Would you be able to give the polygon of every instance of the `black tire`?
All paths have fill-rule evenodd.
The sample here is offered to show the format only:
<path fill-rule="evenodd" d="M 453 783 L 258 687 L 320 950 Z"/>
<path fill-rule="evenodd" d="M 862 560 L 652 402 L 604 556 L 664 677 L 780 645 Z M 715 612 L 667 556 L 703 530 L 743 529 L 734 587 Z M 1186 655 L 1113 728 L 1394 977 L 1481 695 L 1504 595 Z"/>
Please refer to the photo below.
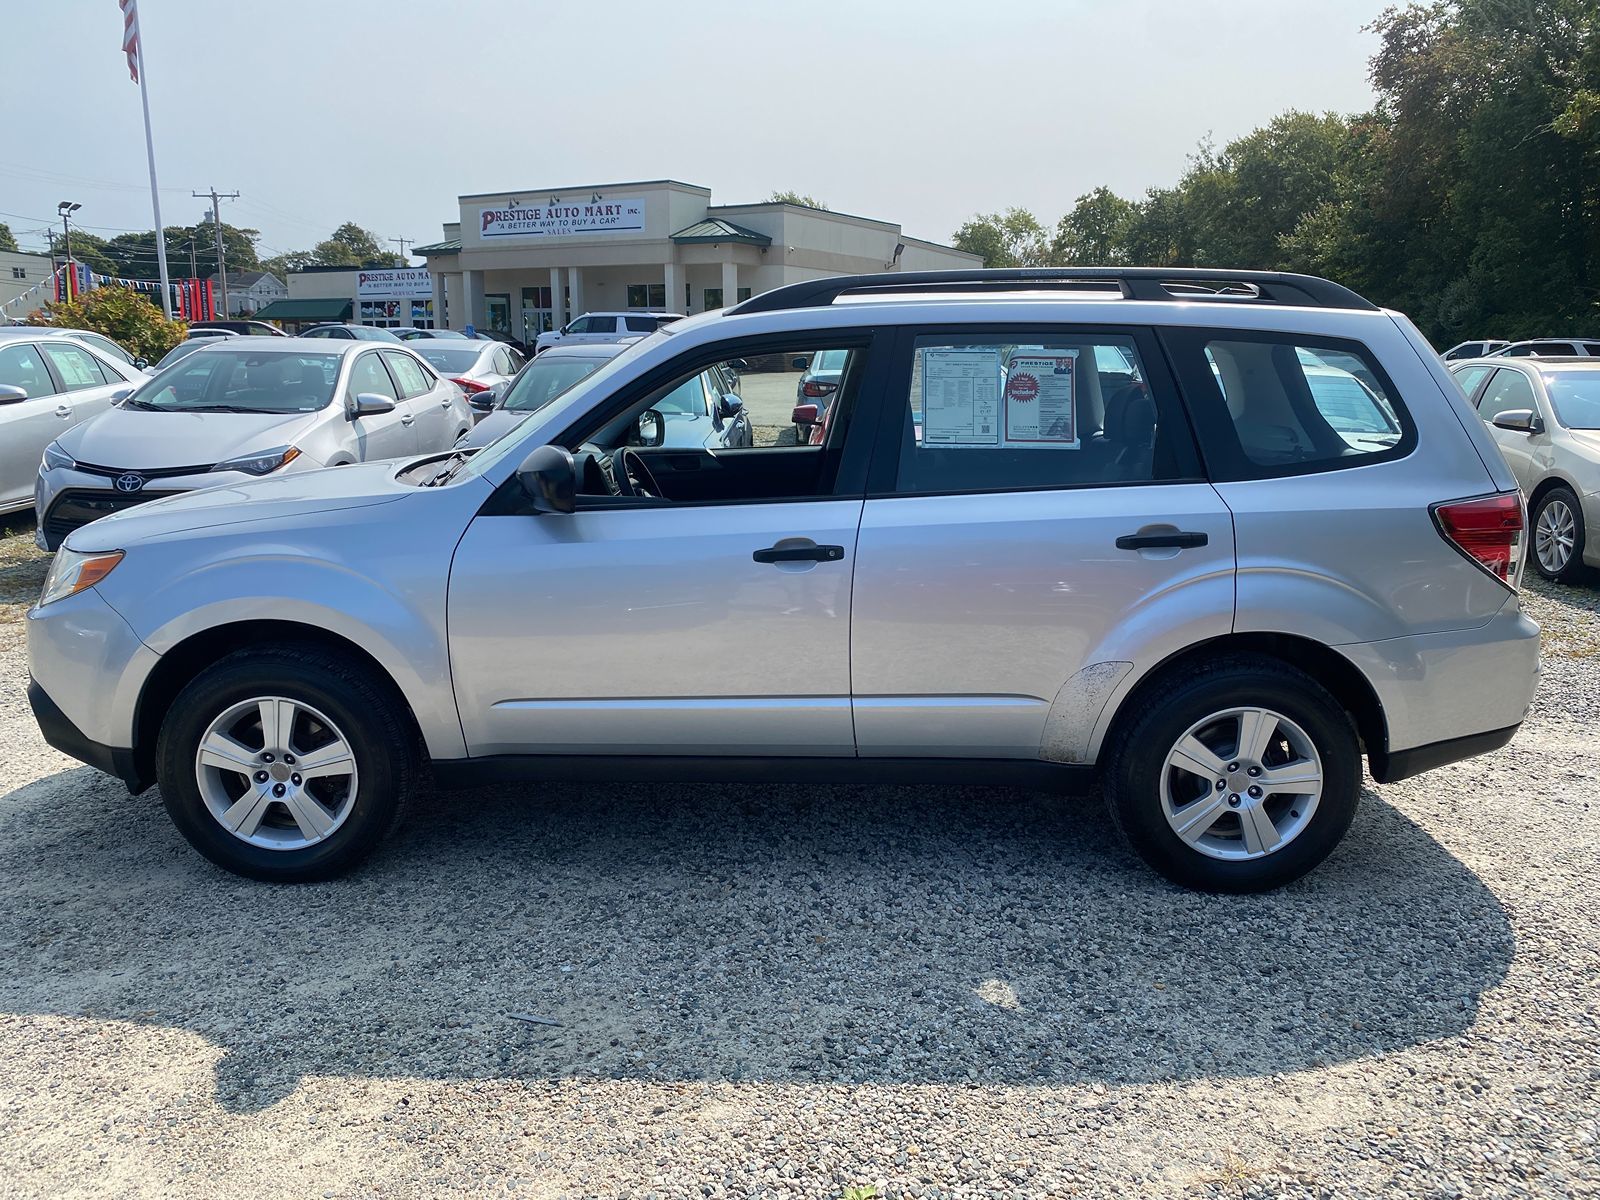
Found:
<path fill-rule="evenodd" d="M 1583 560 L 1586 536 L 1582 507 L 1576 495 L 1563 484 L 1551 488 L 1540 497 L 1529 517 L 1528 559 L 1533 568 L 1543 577 L 1554 582 L 1573 583 L 1580 581 L 1586 572 Z M 1558 502 L 1566 506 L 1573 522 L 1573 544 L 1570 556 L 1561 568 L 1553 571 L 1547 568 L 1539 558 L 1537 541 L 1540 521 L 1553 504 Z"/>
<path fill-rule="evenodd" d="M 1113 819 L 1134 850 L 1157 872 L 1180 886 L 1215 892 L 1248 893 L 1273 889 L 1301 877 L 1322 862 L 1344 836 L 1355 814 L 1362 775 L 1360 744 L 1350 716 L 1316 680 L 1272 658 L 1240 655 L 1180 671 L 1146 693 L 1138 714 L 1117 731 L 1103 779 Z M 1205 855 L 1178 836 L 1164 814 L 1161 790 L 1167 755 L 1190 728 L 1208 716 L 1235 707 L 1262 707 L 1287 717 L 1309 737 L 1323 763 L 1323 790 L 1315 811 L 1297 834 L 1276 850 L 1254 859 L 1228 860 Z"/>
<path fill-rule="evenodd" d="M 190 843 L 214 863 L 237 874 L 267 882 L 306 882 L 342 875 L 367 857 L 390 831 L 420 786 L 424 770 L 413 723 L 393 689 L 365 666 L 338 654 L 308 645 L 243 650 L 219 661 L 191 681 L 174 700 L 163 722 L 157 746 L 157 771 L 167 812 Z M 359 783 L 347 817 L 323 840 L 302 848 L 282 850 L 253 845 L 225 830 L 207 807 L 194 767 L 198 747 L 210 724 L 230 707 L 259 696 L 277 696 L 304 704 L 326 715 L 342 732 L 353 753 Z"/>

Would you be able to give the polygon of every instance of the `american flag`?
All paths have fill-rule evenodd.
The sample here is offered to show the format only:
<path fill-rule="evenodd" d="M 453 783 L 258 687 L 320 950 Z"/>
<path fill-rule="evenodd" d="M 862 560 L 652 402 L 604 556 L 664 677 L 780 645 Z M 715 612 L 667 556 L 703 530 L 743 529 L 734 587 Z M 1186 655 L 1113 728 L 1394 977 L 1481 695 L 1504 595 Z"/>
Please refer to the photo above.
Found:
<path fill-rule="evenodd" d="M 119 4 L 124 16 L 124 30 L 122 47 L 126 55 L 130 76 L 136 83 L 139 78 L 138 68 L 139 56 L 139 31 L 137 9 L 137 0 L 119 0 Z"/>

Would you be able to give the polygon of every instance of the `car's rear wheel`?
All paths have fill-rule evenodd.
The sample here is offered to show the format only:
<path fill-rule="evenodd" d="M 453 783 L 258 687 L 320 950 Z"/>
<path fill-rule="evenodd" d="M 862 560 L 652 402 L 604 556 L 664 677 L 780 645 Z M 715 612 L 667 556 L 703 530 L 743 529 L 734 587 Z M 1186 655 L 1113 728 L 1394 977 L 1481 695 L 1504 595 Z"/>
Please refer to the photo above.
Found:
<path fill-rule="evenodd" d="M 1581 506 L 1575 494 L 1567 487 L 1558 485 L 1543 494 L 1535 506 L 1532 516 L 1533 536 L 1530 556 L 1534 567 L 1545 579 L 1561 582 L 1573 582 L 1583 574 L 1583 556 L 1586 534 Z"/>
<path fill-rule="evenodd" d="M 218 865 L 254 879 L 288 882 L 331 878 L 351 868 L 376 848 L 416 789 L 421 772 L 414 734 L 397 698 L 360 663 L 308 647 L 242 651 L 217 663 L 186 686 L 169 709 L 157 744 L 158 773 L 168 813 L 192 845 Z"/>
<path fill-rule="evenodd" d="M 1117 737 L 1105 777 L 1112 815 L 1132 846 L 1149 865 L 1175 883 L 1210 891 L 1255 892 L 1282 886 L 1316 867 L 1340 841 L 1354 816 L 1361 777 L 1360 745 L 1350 717 L 1313 678 L 1271 659 L 1240 656 L 1188 671 L 1167 681 Z"/>

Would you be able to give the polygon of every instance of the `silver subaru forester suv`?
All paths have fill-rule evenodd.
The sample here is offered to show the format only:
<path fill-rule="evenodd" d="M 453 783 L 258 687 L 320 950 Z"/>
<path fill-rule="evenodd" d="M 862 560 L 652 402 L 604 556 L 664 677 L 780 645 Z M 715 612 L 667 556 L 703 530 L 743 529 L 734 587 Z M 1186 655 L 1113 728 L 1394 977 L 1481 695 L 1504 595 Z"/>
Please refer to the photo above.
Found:
<path fill-rule="evenodd" d="M 1515 479 L 1436 355 L 1408 320 L 1326 280 L 1274 273 L 1110 268 L 889 274 L 804 281 L 671 326 L 633 345 L 486 449 L 276 477 L 155 501 L 71 534 L 28 618 L 32 706 L 50 743 L 142 790 L 158 780 L 169 814 L 197 849 L 226 868 L 267 881 L 329 878 L 368 855 L 418 790 L 512 777 L 985 782 L 1070 789 L 1098 780 L 1128 841 L 1168 879 L 1199 888 L 1253 892 L 1298 878 L 1331 852 L 1354 817 L 1364 766 L 1382 783 L 1505 745 L 1523 720 L 1538 678 L 1538 627 L 1518 609 L 1525 515 Z M 715 364 L 733 365 L 758 434 L 754 448 L 666 447 L 658 399 Z M 838 350 L 846 360 L 820 445 L 781 445 L 796 359 Z"/>

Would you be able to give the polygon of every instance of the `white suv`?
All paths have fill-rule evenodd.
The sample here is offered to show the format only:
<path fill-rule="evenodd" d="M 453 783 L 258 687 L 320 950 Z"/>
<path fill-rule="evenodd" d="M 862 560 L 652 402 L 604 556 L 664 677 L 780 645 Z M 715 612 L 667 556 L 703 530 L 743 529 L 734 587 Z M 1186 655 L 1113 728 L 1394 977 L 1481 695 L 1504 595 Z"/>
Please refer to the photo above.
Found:
<path fill-rule="evenodd" d="M 718 778 L 751 782 L 919 780 L 1078 788 L 1098 779 L 1119 825 L 1146 862 L 1183 885 L 1241 892 L 1296 879 L 1333 851 L 1355 814 L 1364 768 L 1383 783 L 1505 745 L 1524 718 L 1538 678 L 1538 630 L 1517 603 L 1526 521 L 1516 479 L 1438 357 L 1410 322 L 1327 280 L 1280 274 L 1164 268 L 889 274 L 807 281 L 674 325 L 628 347 L 485 449 L 272 478 L 155 501 L 72 532 L 29 616 L 30 701 L 50 743 L 143 789 L 158 779 L 168 812 L 199 851 L 234 871 L 271 881 L 329 877 L 367 855 L 429 779 L 446 786 L 499 779 Z M 735 418 L 673 406 L 679 386 L 720 363 L 787 363 L 836 351 L 845 357 L 819 444 L 727 447 L 669 435 Z M 794 382 L 749 369 L 742 388 L 783 410 Z"/>
<path fill-rule="evenodd" d="M 559 330 L 548 331 L 538 335 L 535 345 L 536 354 L 557 345 L 594 344 L 618 343 L 647 336 L 662 326 L 684 319 L 680 314 L 657 312 L 623 311 L 587 313 L 571 321 Z"/>

